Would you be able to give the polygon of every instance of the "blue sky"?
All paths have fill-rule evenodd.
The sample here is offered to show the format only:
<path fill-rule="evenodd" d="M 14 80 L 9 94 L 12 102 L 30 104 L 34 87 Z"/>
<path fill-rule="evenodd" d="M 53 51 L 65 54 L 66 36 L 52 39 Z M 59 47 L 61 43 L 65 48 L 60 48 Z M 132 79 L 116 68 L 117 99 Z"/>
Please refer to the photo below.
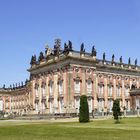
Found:
<path fill-rule="evenodd" d="M 38 55 L 40 51 L 45 51 L 44 47 L 46 43 L 51 47 L 53 47 L 54 41 L 55 38 L 59 38 L 62 40 L 62 44 L 70 39 L 73 43 L 74 49 L 80 50 L 80 45 L 83 41 L 85 44 L 86 50 L 90 52 L 93 44 L 95 45 L 98 53 L 98 58 L 102 58 L 103 52 L 106 52 L 106 56 L 109 61 L 113 53 L 115 54 L 115 58 L 117 61 L 122 54 L 123 60 L 127 63 L 129 57 L 133 58 L 132 59 L 132 63 L 138 57 L 138 64 L 140 64 L 140 1 L 138 0 L 0 0 L 0 87 L 4 84 L 8 86 L 11 84 L 22 81 L 29 77 L 29 73 L 25 70 L 30 67 L 30 59 L 33 54 L 37 54 Z"/>

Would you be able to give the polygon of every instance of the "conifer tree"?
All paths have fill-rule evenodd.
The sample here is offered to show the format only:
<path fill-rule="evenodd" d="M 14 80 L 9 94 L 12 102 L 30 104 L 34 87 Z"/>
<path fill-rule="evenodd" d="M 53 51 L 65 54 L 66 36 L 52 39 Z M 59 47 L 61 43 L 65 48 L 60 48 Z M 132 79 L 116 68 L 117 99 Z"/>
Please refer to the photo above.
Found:
<path fill-rule="evenodd" d="M 121 102 L 117 99 L 115 100 L 114 100 L 113 104 L 113 108 L 112 108 L 114 119 L 117 121 L 115 122 L 119 122 L 119 116 L 121 116 L 120 103 Z"/>
<path fill-rule="evenodd" d="M 89 122 L 89 109 L 87 100 L 87 96 L 86 95 L 82 95 L 80 98 L 80 108 L 79 113 L 80 111 L 79 116 L 79 122 Z"/>

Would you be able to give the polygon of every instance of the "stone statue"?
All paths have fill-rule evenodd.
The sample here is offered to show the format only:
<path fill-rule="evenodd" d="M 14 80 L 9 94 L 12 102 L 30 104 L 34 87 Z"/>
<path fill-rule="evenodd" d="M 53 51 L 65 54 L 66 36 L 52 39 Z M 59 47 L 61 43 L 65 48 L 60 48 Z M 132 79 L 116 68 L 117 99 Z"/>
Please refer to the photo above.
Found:
<path fill-rule="evenodd" d="M 23 82 L 22 80 L 21 85 L 23 88 Z"/>
<path fill-rule="evenodd" d="M 5 89 L 5 83 L 3 86 L 3 89 Z"/>
<path fill-rule="evenodd" d="M 83 42 L 81 45 L 80 53 L 85 53 L 84 44 Z"/>
<path fill-rule="evenodd" d="M 13 83 L 13 88 L 14 90 L 15 86 Z"/>
<path fill-rule="evenodd" d="M 46 57 L 50 55 L 51 55 L 52 51 L 51 47 L 50 49 L 48 45 L 46 45 L 45 48 L 46 49 L 45 52 Z"/>
<path fill-rule="evenodd" d="M 131 65 L 131 58 L 129 57 L 128 61 L 128 65 Z"/>
<path fill-rule="evenodd" d="M 30 64 L 32 65 L 36 64 L 36 55 L 35 55 L 31 57 L 31 61 Z"/>
<path fill-rule="evenodd" d="M 95 51 L 95 46 L 93 46 L 92 49 L 92 56 L 96 56 L 97 54 L 96 49 Z"/>
<path fill-rule="evenodd" d="M 42 62 L 45 58 L 43 52 L 40 52 L 40 54 L 38 60 L 40 62 Z"/>
<path fill-rule="evenodd" d="M 105 58 L 106 56 L 104 51 L 103 56 L 103 61 L 105 61 Z"/>
<path fill-rule="evenodd" d="M 81 50 L 79 51 L 83 52 L 84 50 L 84 43 L 82 43 L 81 46 Z"/>
<path fill-rule="evenodd" d="M 10 85 L 10 89 L 12 89 L 12 85 Z"/>
<path fill-rule="evenodd" d="M 114 53 L 112 56 L 112 61 L 114 64 L 115 58 Z"/>
<path fill-rule="evenodd" d="M 64 43 L 64 52 L 68 51 L 68 47 L 66 43 Z"/>
<path fill-rule="evenodd" d="M 122 55 L 120 58 L 120 63 L 122 63 Z"/>
<path fill-rule="evenodd" d="M 69 50 L 72 51 L 72 43 L 69 39 L 68 44 Z"/>
<path fill-rule="evenodd" d="M 135 66 L 137 66 L 137 58 L 135 61 Z"/>
<path fill-rule="evenodd" d="M 55 57 L 56 56 L 60 56 L 59 55 L 61 48 L 60 49 L 61 45 L 61 40 L 59 39 L 55 39 L 54 52 Z"/>

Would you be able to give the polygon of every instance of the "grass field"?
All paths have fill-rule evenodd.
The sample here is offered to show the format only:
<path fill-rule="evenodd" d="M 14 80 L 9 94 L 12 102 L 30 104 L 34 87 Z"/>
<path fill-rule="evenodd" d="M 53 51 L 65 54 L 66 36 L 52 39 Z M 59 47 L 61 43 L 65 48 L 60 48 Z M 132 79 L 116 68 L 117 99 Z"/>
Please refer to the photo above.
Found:
<path fill-rule="evenodd" d="M 30 122 L 24 121 L 0 121 L 0 140 L 140 140 L 140 118 L 127 118 L 123 119 L 122 119 L 120 124 L 116 124 L 115 125 L 114 120 L 98 120 L 87 123 L 82 124 L 75 122 L 60 122 L 32 121 L 33 122 L 29 121 Z"/>

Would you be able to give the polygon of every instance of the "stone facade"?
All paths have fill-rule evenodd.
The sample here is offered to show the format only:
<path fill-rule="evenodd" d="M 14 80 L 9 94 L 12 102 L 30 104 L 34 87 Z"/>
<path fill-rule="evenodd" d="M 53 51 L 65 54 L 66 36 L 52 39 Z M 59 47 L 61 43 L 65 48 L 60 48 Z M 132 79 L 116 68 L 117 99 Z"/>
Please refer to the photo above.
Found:
<path fill-rule="evenodd" d="M 105 57 L 105 52 L 103 55 L 103 59 L 101 60 L 96 58 L 96 51 L 93 46 L 91 53 L 87 53 L 84 48 L 84 44 L 82 43 L 80 51 L 73 50 L 72 42 L 70 40 L 67 46 L 66 42 L 64 45 L 64 49 L 61 49 L 61 43 L 59 39 L 55 41 L 54 49 L 47 48 L 44 55 L 41 51 L 38 61 L 36 59 L 36 55 L 32 56 L 31 63 L 31 68 L 27 70 L 30 72 L 30 80 L 28 84 L 23 88 L 10 91 L 0 90 L 0 103 L 2 99 L 4 104 L 1 108 L 7 111 L 14 112 L 22 112 L 32 114 L 52 114 L 79 113 L 80 96 L 85 94 L 88 98 L 89 110 L 90 113 L 95 112 L 103 112 L 107 113 L 112 112 L 113 101 L 118 98 L 120 101 L 121 110 L 124 111 L 124 107 L 128 111 L 135 110 L 136 109 L 132 104 L 132 96 L 130 96 L 130 91 L 132 87 L 136 89 L 140 87 L 140 68 L 137 64 L 137 59 L 133 66 L 131 63 L 130 57 L 127 65 L 122 62 L 122 57 L 120 57 L 120 62 L 116 62 L 113 54 L 111 61 L 107 61 Z"/>

